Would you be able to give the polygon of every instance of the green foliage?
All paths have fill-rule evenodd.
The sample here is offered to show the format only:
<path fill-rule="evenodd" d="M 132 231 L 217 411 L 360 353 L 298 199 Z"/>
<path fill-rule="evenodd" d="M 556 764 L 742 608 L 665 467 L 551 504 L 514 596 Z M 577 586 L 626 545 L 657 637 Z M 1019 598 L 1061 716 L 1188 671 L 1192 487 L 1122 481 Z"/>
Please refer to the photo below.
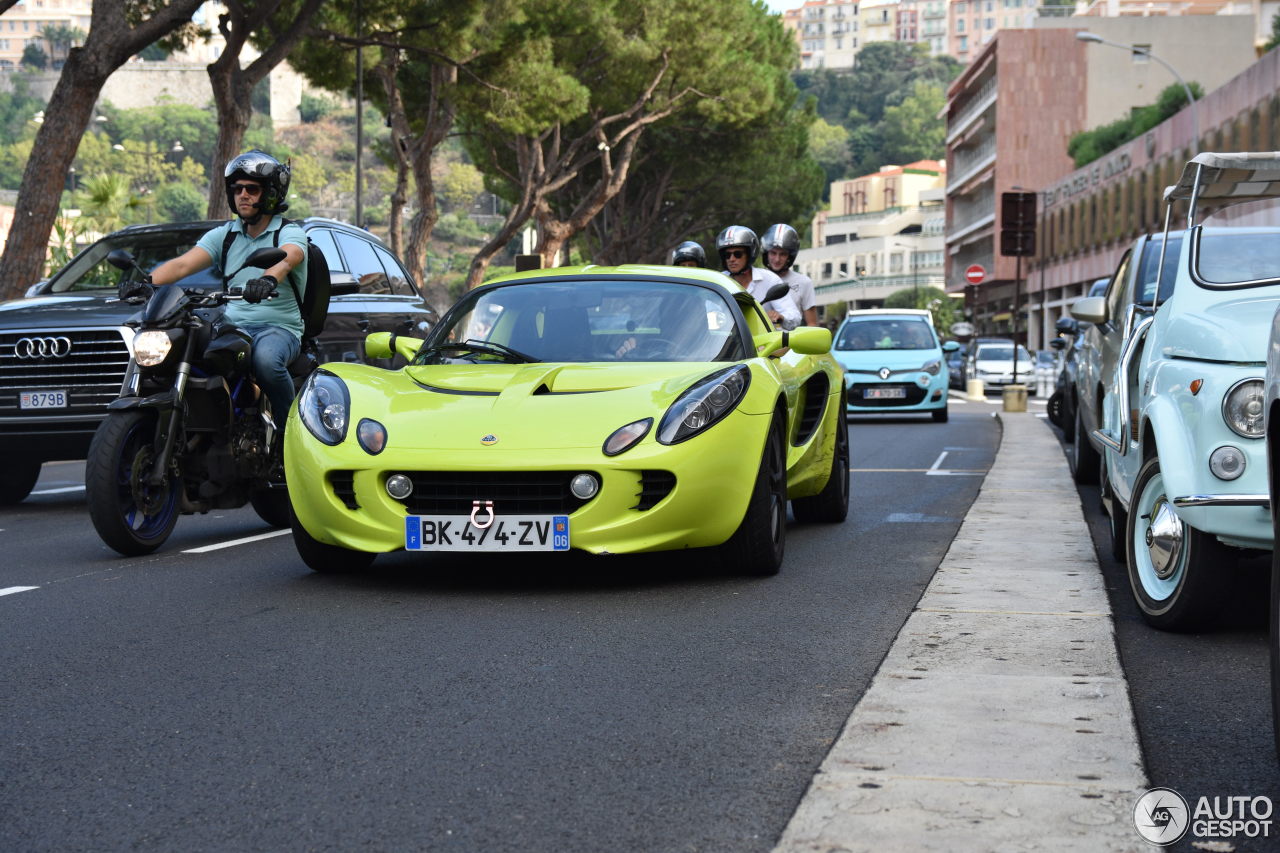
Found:
<path fill-rule="evenodd" d="M 29 80 L 26 74 L 11 74 L 12 90 L 8 92 L 0 92 L 0 144 L 9 145 L 24 139 L 32 140 L 38 127 L 33 120 L 36 115 L 44 110 L 46 102 L 31 93 Z"/>
<path fill-rule="evenodd" d="M 204 108 L 170 102 L 163 102 L 153 106 L 123 110 L 106 105 L 101 112 L 108 120 L 103 126 L 113 144 L 134 143 L 133 148 L 140 141 L 152 146 L 168 160 L 189 158 L 207 170 L 211 167 L 217 135 L 217 118 L 212 107 Z M 176 142 L 181 142 L 182 152 L 174 151 Z"/>
<path fill-rule="evenodd" d="M 1278 12 L 1272 17 L 1271 24 L 1271 34 L 1264 46 L 1264 51 L 1269 51 L 1280 44 L 1280 12 Z"/>
<path fill-rule="evenodd" d="M 172 182 L 162 186 L 155 192 L 155 206 L 158 217 L 166 221 L 190 221 L 204 219 L 207 205 L 207 199 L 204 193 L 189 183 Z"/>
<path fill-rule="evenodd" d="M 435 227 L 434 236 L 443 241 L 455 243 L 470 243 L 477 244 L 483 241 L 487 236 L 480 226 L 465 214 L 460 212 L 446 214 L 440 217 Z"/>
<path fill-rule="evenodd" d="M 314 95 L 304 90 L 299 106 L 300 119 L 307 123 L 314 123 L 332 114 L 336 107 L 336 103 L 330 98 Z"/>
<path fill-rule="evenodd" d="M 439 198 L 445 209 L 465 214 L 470 212 L 477 199 L 484 190 L 484 179 L 479 170 L 469 163 L 454 162 L 446 165 L 442 175 L 436 182 L 436 190 Z"/>
<path fill-rule="evenodd" d="M 850 158 L 850 134 L 846 128 L 838 124 L 831 124 L 819 116 L 809 128 L 809 153 L 818 164 L 822 167 L 828 182 L 840 179 L 843 175 Z"/>
<path fill-rule="evenodd" d="M 939 330 L 940 335 L 945 335 L 952 324 L 963 318 L 957 304 L 958 300 L 951 298 L 941 289 L 929 285 L 917 288 L 905 288 L 890 294 L 884 301 L 884 308 L 898 308 L 927 309 L 931 311 L 935 329 Z"/>
<path fill-rule="evenodd" d="M 162 61 L 168 58 L 171 52 L 159 43 L 152 43 L 139 52 L 138 57 L 147 61 Z"/>
<path fill-rule="evenodd" d="M 888 162 L 903 164 L 925 159 L 936 159 L 945 153 L 945 123 L 937 118 L 946 101 L 944 86 L 935 82 L 919 79 L 914 82 L 910 94 L 898 104 L 886 108 L 880 128 L 883 156 Z"/>
<path fill-rule="evenodd" d="M 1136 138 L 1174 115 L 1187 105 L 1186 91 L 1181 84 L 1175 83 L 1162 90 L 1155 104 L 1134 108 L 1128 116 L 1105 125 L 1075 134 L 1068 143 L 1067 152 L 1073 159 L 1077 168 L 1084 166 L 1129 141 Z M 1189 87 L 1197 101 L 1204 96 L 1199 83 L 1190 82 Z"/>
<path fill-rule="evenodd" d="M 49 63 L 48 57 L 44 49 L 36 41 L 29 41 L 24 48 L 20 63 L 22 67 L 38 70 L 42 70 L 46 69 Z"/>

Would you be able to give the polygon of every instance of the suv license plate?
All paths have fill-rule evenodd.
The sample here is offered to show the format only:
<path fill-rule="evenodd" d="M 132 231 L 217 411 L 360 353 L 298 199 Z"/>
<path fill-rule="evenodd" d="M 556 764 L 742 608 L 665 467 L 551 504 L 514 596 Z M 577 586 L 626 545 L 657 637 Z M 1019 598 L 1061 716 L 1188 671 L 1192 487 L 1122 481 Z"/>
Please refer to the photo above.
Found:
<path fill-rule="evenodd" d="M 906 397 L 906 392 L 904 388 L 900 387 L 888 387 L 886 388 L 868 388 L 864 389 L 864 399 L 902 399 Z"/>
<path fill-rule="evenodd" d="M 21 392 L 19 399 L 19 408 L 24 410 L 67 408 L 68 404 L 68 395 L 66 390 L 42 390 L 40 391 Z"/>
<path fill-rule="evenodd" d="M 407 516 L 406 521 L 405 550 L 513 552 L 536 551 L 569 551 L 569 519 L 567 515 L 543 516 L 503 516 L 491 517 L 482 511 L 479 519 L 493 518 L 487 527 L 477 527 L 468 516 Z"/>

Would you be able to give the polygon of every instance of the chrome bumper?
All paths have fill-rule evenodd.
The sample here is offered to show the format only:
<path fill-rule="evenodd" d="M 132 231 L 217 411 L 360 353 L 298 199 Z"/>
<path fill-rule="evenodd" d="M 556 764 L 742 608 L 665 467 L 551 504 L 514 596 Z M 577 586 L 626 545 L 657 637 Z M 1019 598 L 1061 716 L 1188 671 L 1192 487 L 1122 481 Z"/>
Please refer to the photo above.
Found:
<path fill-rule="evenodd" d="M 1270 496 L 1265 494 L 1257 495 L 1240 494 L 1236 495 L 1194 495 L 1175 497 L 1172 502 L 1177 507 L 1182 508 L 1212 506 L 1227 507 L 1270 507 Z"/>

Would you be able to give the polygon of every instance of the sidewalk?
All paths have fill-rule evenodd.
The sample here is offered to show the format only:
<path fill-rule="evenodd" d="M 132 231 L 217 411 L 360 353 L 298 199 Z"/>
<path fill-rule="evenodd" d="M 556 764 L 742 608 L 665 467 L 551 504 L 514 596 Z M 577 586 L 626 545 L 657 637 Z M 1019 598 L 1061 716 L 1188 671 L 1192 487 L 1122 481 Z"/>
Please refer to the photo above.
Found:
<path fill-rule="evenodd" d="M 774 853 L 857 851 L 1150 851 L 1133 826 L 1132 809 L 1147 786 L 1125 681 L 1117 657 L 1112 620 L 1103 580 L 1064 455 L 1049 426 L 1030 413 L 1000 413 L 1004 433 L 996 459 L 945 558 L 789 822 Z"/>

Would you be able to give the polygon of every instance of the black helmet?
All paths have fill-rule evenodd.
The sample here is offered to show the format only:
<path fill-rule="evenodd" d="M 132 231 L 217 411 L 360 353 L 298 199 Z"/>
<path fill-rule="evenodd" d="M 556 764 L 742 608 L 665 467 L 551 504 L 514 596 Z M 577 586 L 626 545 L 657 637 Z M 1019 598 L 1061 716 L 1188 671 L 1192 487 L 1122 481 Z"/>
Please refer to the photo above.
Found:
<path fill-rule="evenodd" d="M 290 168 L 265 152 L 254 149 L 232 159 L 227 165 L 224 172 L 228 203 L 232 211 L 236 211 L 233 183 L 240 178 L 260 183 L 263 187 L 263 192 L 257 207 L 258 215 L 264 214 L 271 215 L 283 212 L 289 207 L 286 201 L 291 175 Z"/>
<path fill-rule="evenodd" d="M 705 252 L 701 245 L 694 241 L 684 241 L 673 250 L 669 261 L 669 265 L 677 265 L 684 261 L 693 261 L 700 267 L 706 267 L 706 257 Z"/>
<path fill-rule="evenodd" d="M 794 228 L 786 224 L 779 223 L 773 225 L 768 228 L 761 239 L 762 249 L 766 266 L 769 266 L 767 254 L 771 249 L 781 249 L 788 253 L 788 260 L 782 272 L 791 267 L 795 260 L 800 247 L 799 235 Z"/>
<path fill-rule="evenodd" d="M 760 245 L 759 240 L 754 232 L 745 226 L 731 225 L 722 231 L 717 238 L 716 245 L 718 253 L 723 264 L 725 249 L 738 247 L 747 249 L 747 268 L 753 267 L 759 253 Z"/>

